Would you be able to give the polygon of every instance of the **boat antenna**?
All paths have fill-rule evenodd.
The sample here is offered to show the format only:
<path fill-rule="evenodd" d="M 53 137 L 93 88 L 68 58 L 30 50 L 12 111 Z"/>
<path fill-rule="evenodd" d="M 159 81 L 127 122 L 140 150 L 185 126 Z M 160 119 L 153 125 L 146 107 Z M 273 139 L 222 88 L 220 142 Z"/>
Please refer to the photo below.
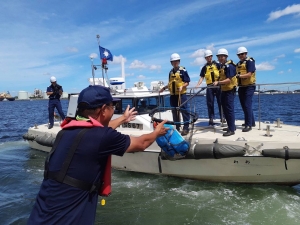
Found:
<path fill-rule="evenodd" d="M 94 66 L 93 62 L 94 58 L 98 57 L 99 56 L 95 53 L 91 53 L 89 57 L 90 57 L 91 63 L 92 72 L 93 82 L 94 86 L 95 84 L 95 71 L 94 71 L 96 67 L 97 66 Z"/>

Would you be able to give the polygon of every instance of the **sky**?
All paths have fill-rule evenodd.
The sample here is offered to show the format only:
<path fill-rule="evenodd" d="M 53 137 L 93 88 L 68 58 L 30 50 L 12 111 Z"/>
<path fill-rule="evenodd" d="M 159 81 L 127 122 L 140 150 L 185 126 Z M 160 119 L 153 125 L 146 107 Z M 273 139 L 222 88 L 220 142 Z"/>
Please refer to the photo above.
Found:
<path fill-rule="evenodd" d="M 136 81 L 143 81 L 149 88 L 151 81 L 160 80 L 167 83 L 168 75 L 171 68 L 170 55 L 177 52 L 181 58 L 181 65 L 186 68 L 191 79 L 189 87 L 194 87 L 199 79 L 200 68 L 206 63 L 203 54 L 206 49 L 212 50 L 216 61 L 215 55 L 220 48 L 226 48 L 229 53 L 228 59 L 238 62 L 236 52 L 238 47 L 243 46 L 248 49 L 248 55 L 255 59 L 258 84 L 300 82 L 300 1 L 282 0 L 265 1 L 259 0 L 246 1 L 214 0 L 207 1 L 201 0 L 175 0 L 169 1 L 153 0 L 149 1 L 135 0 L 87 0 L 83 1 L 57 0 L 11 0 L 1 2 L 0 15 L 0 92 L 10 91 L 13 96 L 17 95 L 19 91 L 33 92 L 35 88 L 45 90 L 50 84 L 49 78 L 54 75 L 66 93 L 77 93 L 89 85 L 88 80 L 92 76 L 90 55 L 95 52 L 99 57 L 94 59 L 93 64 L 100 64 L 99 51 L 96 35 L 100 34 L 100 45 L 110 50 L 114 57 L 113 63 L 109 61 L 108 78 L 121 76 L 121 58 L 125 59 L 126 87 L 131 87 Z M 277 89 L 300 89 L 300 85 L 290 84 L 283 86 L 276 86 Z M 95 71 L 95 77 L 102 77 L 101 69 Z M 266 90 L 272 87 L 263 86 Z"/>

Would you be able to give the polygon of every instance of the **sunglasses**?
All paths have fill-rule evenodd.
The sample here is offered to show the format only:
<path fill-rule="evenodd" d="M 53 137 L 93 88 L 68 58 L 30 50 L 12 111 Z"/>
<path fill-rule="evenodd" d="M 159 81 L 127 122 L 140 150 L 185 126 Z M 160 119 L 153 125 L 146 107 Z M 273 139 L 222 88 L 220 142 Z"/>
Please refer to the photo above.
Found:
<path fill-rule="evenodd" d="M 245 53 L 241 53 L 236 55 L 239 55 L 237 56 L 245 55 Z"/>
<path fill-rule="evenodd" d="M 120 104 L 117 102 L 112 102 L 110 103 L 106 106 L 110 107 L 115 110 L 118 106 Z"/>

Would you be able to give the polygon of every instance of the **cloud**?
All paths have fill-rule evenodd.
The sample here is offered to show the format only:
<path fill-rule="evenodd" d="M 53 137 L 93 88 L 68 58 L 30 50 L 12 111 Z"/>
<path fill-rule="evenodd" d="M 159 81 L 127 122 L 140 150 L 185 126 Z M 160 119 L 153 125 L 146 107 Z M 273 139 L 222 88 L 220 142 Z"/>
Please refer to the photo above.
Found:
<path fill-rule="evenodd" d="M 122 58 L 124 59 L 124 64 L 127 60 L 127 59 L 121 55 L 117 56 L 113 56 L 113 59 L 112 64 L 121 64 Z"/>
<path fill-rule="evenodd" d="M 195 58 L 200 57 L 204 58 L 204 53 L 206 49 L 199 49 L 197 50 L 189 56 L 192 58 Z"/>
<path fill-rule="evenodd" d="M 298 14 L 299 16 L 300 12 L 300 4 L 295 4 L 291 6 L 288 6 L 284 9 L 283 10 L 279 10 L 272 12 L 269 14 L 269 19 L 268 17 L 267 21 L 272 21 L 277 19 L 283 16 L 293 14 Z"/>
<path fill-rule="evenodd" d="M 206 50 L 210 50 L 213 51 L 214 49 L 214 44 L 211 44 L 207 46 L 206 49 L 199 49 L 193 52 L 189 57 L 191 58 L 195 58 L 195 60 L 190 64 L 193 65 L 197 66 L 199 65 L 203 65 L 207 62 L 206 61 L 204 57 L 204 53 Z"/>
<path fill-rule="evenodd" d="M 285 54 L 282 54 L 276 57 L 277 58 L 284 58 L 285 56 Z"/>
<path fill-rule="evenodd" d="M 134 75 L 134 73 L 129 73 L 127 74 L 126 72 L 125 77 L 135 76 Z"/>
<path fill-rule="evenodd" d="M 222 45 L 226 48 L 228 46 L 231 48 L 241 46 L 239 45 L 250 46 L 260 46 L 271 45 L 269 44 L 280 42 L 285 40 L 298 39 L 300 38 L 300 29 L 298 29 L 294 30 L 285 32 L 272 34 L 268 35 L 257 36 L 250 38 L 246 39 L 243 41 L 238 42 L 234 43 L 226 44 L 226 42 Z"/>
<path fill-rule="evenodd" d="M 292 72 L 292 69 L 288 69 L 288 72 Z"/>
<path fill-rule="evenodd" d="M 292 61 L 288 61 L 288 62 L 285 63 L 287 64 L 292 64 Z"/>
<path fill-rule="evenodd" d="M 138 60 L 134 60 L 130 65 L 129 68 L 133 69 L 137 69 L 146 68 L 147 66 L 142 62 Z"/>
<path fill-rule="evenodd" d="M 284 58 L 285 56 L 285 54 L 282 54 L 280 55 L 275 58 L 274 58 L 273 62 L 277 62 L 279 58 Z"/>
<path fill-rule="evenodd" d="M 284 74 L 284 71 L 279 71 L 278 74 Z"/>
<path fill-rule="evenodd" d="M 256 69 L 261 71 L 268 70 L 273 70 L 275 67 L 269 63 L 267 62 L 263 62 L 261 63 L 257 65 L 256 64 Z"/>
<path fill-rule="evenodd" d="M 66 51 L 72 53 L 77 53 L 78 51 L 79 50 L 75 47 L 68 47 L 67 46 Z"/>
<path fill-rule="evenodd" d="M 138 75 L 137 78 L 140 79 L 146 79 L 146 76 L 142 75 Z"/>
<path fill-rule="evenodd" d="M 204 57 L 198 57 L 190 64 L 196 66 L 203 65 L 207 62 L 206 61 Z"/>
<path fill-rule="evenodd" d="M 213 51 L 215 50 L 214 45 L 213 43 L 211 44 L 207 46 L 206 45 L 206 49 L 199 49 L 197 50 L 189 56 L 191 58 L 204 57 L 204 54 L 205 50 L 209 50 Z"/>
<path fill-rule="evenodd" d="M 300 48 L 298 48 L 293 51 L 296 53 L 300 53 Z"/>
<path fill-rule="evenodd" d="M 135 42 L 141 39 L 152 39 L 156 35 L 166 31 L 182 25 L 186 25 L 186 21 L 190 20 L 191 16 L 196 15 L 200 12 L 204 12 L 209 9 L 207 8 L 219 6 L 221 2 L 223 3 L 224 1 L 217 0 L 215 1 L 193 1 L 183 4 L 178 7 L 178 5 L 169 6 L 168 1 L 162 3 L 160 10 L 152 11 L 144 14 L 144 18 L 133 21 L 130 30 L 131 35 L 127 34 L 127 40 L 124 39 L 120 40 L 118 44 L 123 44 L 122 42 L 132 41 Z M 169 7 L 163 7 L 163 3 L 167 6 Z M 176 23 L 173 22 L 176 21 Z"/>
<path fill-rule="evenodd" d="M 208 45 L 206 48 L 209 50 L 214 51 L 215 50 L 213 42 L 212 44 Z"/>
<path fill-rule="evenodd" d="M 159 65 L 152 65 L 148 68 L 151 70 L 160 70 L 161 68 L 161 66 Z"/>

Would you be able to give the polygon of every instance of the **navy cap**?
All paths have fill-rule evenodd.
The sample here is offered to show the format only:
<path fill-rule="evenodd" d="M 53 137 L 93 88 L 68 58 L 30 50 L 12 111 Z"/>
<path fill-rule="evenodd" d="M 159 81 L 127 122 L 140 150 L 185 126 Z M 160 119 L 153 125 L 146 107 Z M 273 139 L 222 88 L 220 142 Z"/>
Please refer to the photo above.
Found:
<path fill-rule="evenodd" d="M 80 103 L 84 103 L 88 104 L 83 108 L 96 108 L 101 106 L 105 104 L 109 104 L 109 103 L 118 101 L 121 99 L 116 99 L 111 96 L 110 89 L 106 87 L 98 85 L 90 85 L 90 86 L 82 90 L 79 95 L 78 100 L 78 106 Z"/>

